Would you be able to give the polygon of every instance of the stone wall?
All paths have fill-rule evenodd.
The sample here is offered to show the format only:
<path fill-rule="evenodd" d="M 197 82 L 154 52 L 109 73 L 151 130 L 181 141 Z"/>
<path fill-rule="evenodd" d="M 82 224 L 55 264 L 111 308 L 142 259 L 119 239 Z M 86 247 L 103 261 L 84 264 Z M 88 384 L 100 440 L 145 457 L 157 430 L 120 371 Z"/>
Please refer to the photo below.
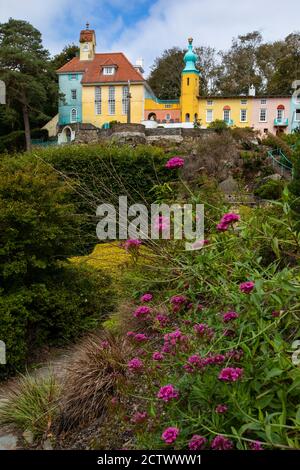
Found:
<path fill-rule="evenodd" d="M 100 129 L 90 124 L 73 124 L 69 126 L 76 132 L 75 143 L 97 143 L 112 141 L 117 143 L 134 145 L 141 144 L 147 144 L 161 146 L 165 147 L 171 144 L 182 144 L 196 142 L 205 139 L 215 131 L 204 129 L 165 128 L 146 129 L 144 125 L 140 124 L 115 124 L 109 129 Z"/>

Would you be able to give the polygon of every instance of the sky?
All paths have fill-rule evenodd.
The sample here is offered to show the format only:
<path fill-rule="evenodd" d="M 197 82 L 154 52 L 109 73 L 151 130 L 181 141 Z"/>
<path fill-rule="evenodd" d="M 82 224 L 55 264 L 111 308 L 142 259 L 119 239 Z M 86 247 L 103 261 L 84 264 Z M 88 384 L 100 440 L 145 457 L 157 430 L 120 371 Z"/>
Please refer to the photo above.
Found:
<path fill-rule="evenodd" d="M 97 44 L 97 52 L 123 51 L 134 64 L 136 59 L 142 57 L 145 62 L 146 74 L 155 59 L 166 49 L 175 46 L 186 47 L 188 37 L 193 36 L 195 45 L 213 46 L 219 50 L 229 48 L 233 37 L 258 29 L 266 41 L 282 39 L 291 32 L 300 31 L 300 0 L 294 0 L 228 0 L 137 0 L 0 0 L 0 22 L 5 22 L 10 17 L 28 21 L 41 31 L 44 45 L 52 54 L 60 52 L 65 45 L 78 42 L 80 31 L 88 21 L 91 28 L 96 30 Z"/>

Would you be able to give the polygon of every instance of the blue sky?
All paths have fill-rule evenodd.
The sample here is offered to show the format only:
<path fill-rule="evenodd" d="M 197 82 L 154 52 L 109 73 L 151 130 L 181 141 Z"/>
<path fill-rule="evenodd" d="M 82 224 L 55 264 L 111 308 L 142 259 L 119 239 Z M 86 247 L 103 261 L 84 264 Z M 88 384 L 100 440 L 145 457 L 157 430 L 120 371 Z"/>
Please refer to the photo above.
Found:
<path fill-rule="evenodd" d="M 232 37 L 255 30 L 260 30 L 266 40 L 282 39 L 291 32 L 300 30 L 300 0 L 252 0 L 248 2 L 241 0 L 231 0 L 227 3 L 223 0 L 57 0 L 0 0 L 0 21 L 6 21 L 10 17 L 28 20 L 42 32 L 44 44 L 52 54 L 59 52 L 67 43 L 78 42 L 79 32 L 88 20 L 92 28 L 96 30 L 98 51 L 124 51 L 131 61 L 135 62 L 136 58 L 143 57 L 148 71 L 156 56 L 160 55 L 163 50 L 174 45 L 184 47 L 189 36 L 193 36 L 196 45 L 210 45 L 222 50 L 230 46 Z"/>

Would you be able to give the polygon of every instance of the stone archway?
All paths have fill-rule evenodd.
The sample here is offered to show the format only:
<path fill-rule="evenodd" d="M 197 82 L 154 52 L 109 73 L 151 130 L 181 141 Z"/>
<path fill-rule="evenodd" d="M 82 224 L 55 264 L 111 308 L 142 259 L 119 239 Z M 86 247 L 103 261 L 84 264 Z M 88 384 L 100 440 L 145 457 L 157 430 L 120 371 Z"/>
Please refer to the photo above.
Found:
<path fill-rule="evenodd" d="M 60 144 L 64 144 L 72 142 L 75 138 L 75 131 L 72 130 L 71 127 L 67 126 L 63 128 L 60 134 L 58 134 L 58 143 Z"/>

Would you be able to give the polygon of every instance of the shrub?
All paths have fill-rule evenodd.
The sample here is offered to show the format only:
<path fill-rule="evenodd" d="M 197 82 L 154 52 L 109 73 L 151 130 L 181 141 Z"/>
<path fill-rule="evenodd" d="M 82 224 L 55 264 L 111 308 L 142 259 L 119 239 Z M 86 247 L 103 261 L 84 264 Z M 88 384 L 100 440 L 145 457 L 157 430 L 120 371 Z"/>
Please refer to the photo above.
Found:
<path fill-rule="evenodd" d="M 229 128 L 227 124 L 224 120 L 217 120 L 219 119 L 215 120 L 208 125 L 208 129 L 212 129 L 213 130 L 217 133 L 222 133 L 229 130 Z"/>
<path fill-rule="evenodd" d="M 0 137 L 0 154 L 6 152 L 10 153 L 17 152 L 21 152 L 25 151 L 26 145 L 25 136 L 25 132 L 21 130 L 17 131 L 15 131 L 8 134 L 4 136 Z"/>
<path fill-rule="evenodd" d="M 287 157 L 291 157 L 292 155 L 292 150 L 288 144 L 281 138 L 272 134 L 268 134 L 267 137 L 262 140 L 262 144 L 266 146 L 268 146 L 275 150 L 280 149 Z"/>
<path fill-rule="evenodd" d="M 1 286 L 0 309 L 0 339 L 5 340 L 7 352 L 7 365 L 1 366 L 0 377 L 4 377 L 18 370 L 23 369 L 32 349 L 41 346 L 44 342 L 56 344 L 71 340 L 83 331 L 91 329 L 101 322 L 113 309 L 113 293 L 110 278 L 100 271 L 96 272 L 82 266 L 69 264 L 67 258 L 77 252 L 80 236 L 79 227 L 79 216 L 74 213 L 74 207 L 70 203 L 71 191 L 48 166 L 40 162 L 27 161 L 25 157 L 19 160 L 11 159 L 3 159 L 0 166 L 0 221 L 1 231 L 0 276 Z"/>
<path fill-rule="evenodd" d="M 47 141 L 49 138 L 48 130 L 47 129 L 36 128 L 32 130 L 31 131 L 31 138 L 34 139 L 40 139 L 44 141 Z"/>
<path fill-rule="evenodd" d="M 53 376 L 45 377 L 38 377 L 34 378 L 29 375 L 26 375 L 13 382 L 11 386 L 5 390 L 5 399 L 0 406 L 0 425 L 11 425 L 15 426 L 22 431 L 30 431 L 34 437 L 39 439 L 46 436 L 50 429 L 51 425 L 58 413 L 58 400 L 60 392 L 60 387 Z"/>
<path fill-rule="evenodd" d="M 254 194 L 259 197 L 263 199 L 276 200 L 280 199 L 283 191 L 284 183 L 281 181 L 276 181 L 271 179 L 266 182 L 254 190 Z"/>
<path fill-rule="evenodd" d="M 103 333 L 100 335 L 93 335 L 87 338 L 79 345 L 74 353 L 74 358 L 69 368 L 62 395 L 63 396 L 62 409 L 58 422 L 58 426 L 59 430 L 64 431 L 81 424 L 88 424 L 94 419 L 99 417 L 104 412 L 109 401 L 118 394 L 117 384 L 121 381 L 125 379 L 127 372 L 127 363 L 130 357 L 132 347 L 126 338 L 112 335 L 108 333 Z"/>

